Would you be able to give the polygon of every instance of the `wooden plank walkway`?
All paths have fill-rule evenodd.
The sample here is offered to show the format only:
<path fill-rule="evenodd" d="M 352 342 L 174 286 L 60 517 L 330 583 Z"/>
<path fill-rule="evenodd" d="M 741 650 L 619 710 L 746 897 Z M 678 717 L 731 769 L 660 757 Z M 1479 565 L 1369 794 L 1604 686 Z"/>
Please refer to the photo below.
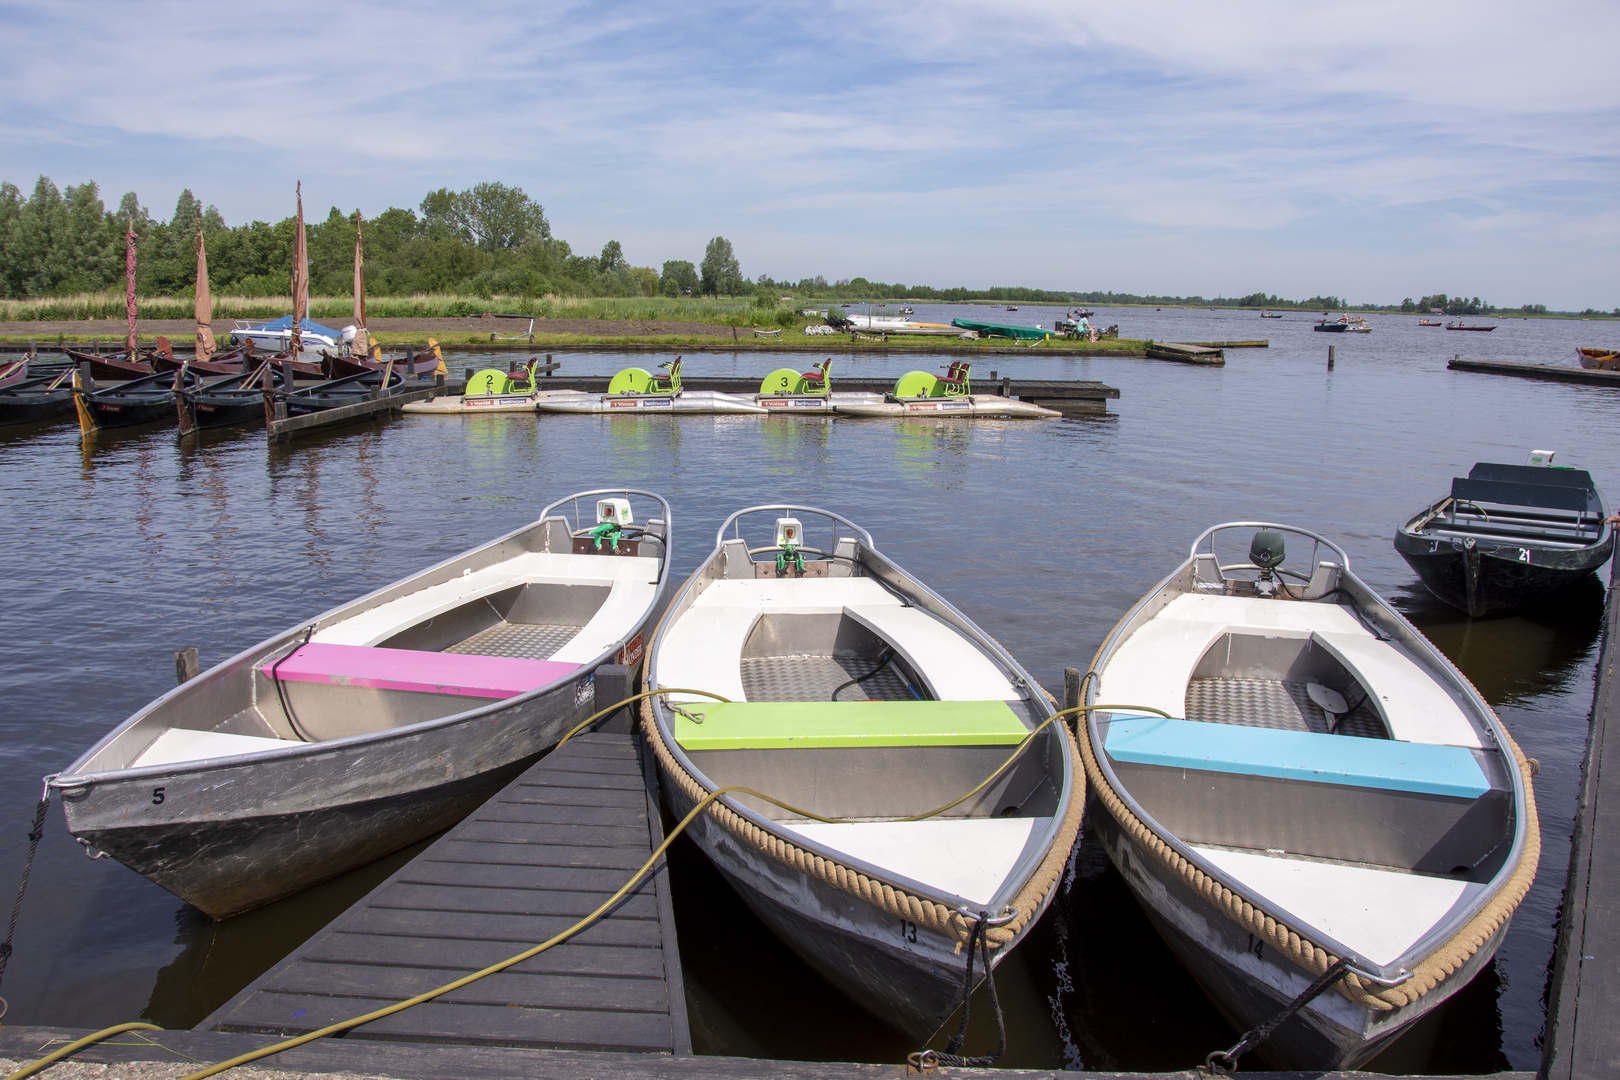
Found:
<path fill-rule="evenodd" d="M 1480 361 L 1464 359 L 1459 355 L 1447 364 L 1449 370 L 1504 375 L 1548 381 L 1557 381 L 1609 387 L 1620 387 L 1620 371 L 1610 371 L 1582 368 L 1570 365 L 1548 365 L 1501 361 Z"/>
<path fill-rule="evenodd" d="M 450 383 L 396 392 L 388 395 L 297 416 L 278 418 L 272 421 L 267 430 L 268 439 L 271 444 L 286 443 L 292 438 L 320 428 L 352 422 L 384 412 L 398 412 L 404 404 L 457 392 L 457 388 Z M 284 407 L 278 403 L 278 411 Z"/>
<path fill-rule="evenodd" d="M 643 864 L 662 835 L 651 771 L 630 732 L 582 734 L 546 757 L 200 1025 L 200 1030 L 290 1035 L 310 1031 L 440 986 L 545 941 L 597 907 Z M 691 1053 L 667 875 L 662 866 L 607 916 L 568 942 L 445 996 L 356 1029 L 345 1038 L 610 1051 Z"/>
<path fill-rule="evenodd" d="M 1551 1080 L 1620 1075 L 1620 983 L 1620 684 L 1616 668 L 1620 642 L 1620 568 L 1612 567 L 1596 691 L 1551 984 L 1551 1002 L 1544 1046 L 1543 1075 Z"/>

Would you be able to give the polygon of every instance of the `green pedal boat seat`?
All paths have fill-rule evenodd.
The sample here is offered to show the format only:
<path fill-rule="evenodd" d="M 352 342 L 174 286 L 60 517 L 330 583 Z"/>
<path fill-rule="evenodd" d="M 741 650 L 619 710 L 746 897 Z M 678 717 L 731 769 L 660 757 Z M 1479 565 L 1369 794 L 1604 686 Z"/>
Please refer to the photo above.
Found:
<path fill-rule="evenodd" d="M 677 714 L 674 735 L 685 750 L 817 749 L 917 746 L 1014 746 L 1024 739 L 1029 729 L 1004 701 L 851 701 L 847 702 L 770 702 L 690 703 L 683 707 L 701 722 Z"/>

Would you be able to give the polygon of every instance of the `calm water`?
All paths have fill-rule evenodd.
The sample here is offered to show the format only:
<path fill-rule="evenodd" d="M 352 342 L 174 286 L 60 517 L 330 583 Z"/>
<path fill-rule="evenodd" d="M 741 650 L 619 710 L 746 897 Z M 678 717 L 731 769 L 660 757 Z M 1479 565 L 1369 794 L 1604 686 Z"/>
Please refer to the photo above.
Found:
<path fill-rule="evenodd" d="M 1430 634 L 1478 686 L 1541 769 L 1537 787 L 1544 841 L 1541 871 L 1493 966 L 1374 1064 L 1387 1071 L 1473 1072 L 1535 1068 L 1579 768 L 1590 707 L 1603 593 L 1595 583 L 1552 611 L 1471 623 L 1428 597 L 1390 545 L 1393 528 L 1476 460 L 1522 461 L 1529 448 L 1557 448 L 1559 463 L 1589 467 L 1612 497 L 1620 496 L 1620 470 L 1603 450 L 1620 442 L 1620 397 L 1607 391 L 1445 371 L 1449 355 L 1571 363 L 1576 345 L 1609 343 L 1606 324 L 1510 321 L 1489 335 L 1416 328 L 1415 317 L 1375 317 L 1373 335 L 1315 335 L 1305 315 L 1261 322 L 1253 313 L 1101 310 L 1126 336 L 1181 340 L 1271 337 L 1271 350 L 1232 352 L 1224 370 L 1140 360 L 987 356 L 979 367 L 1021 376 L 1101 379 L 1123 390 L 1107 416 L 1047 423 L 726 418 L 422 417 L 353 428 L 273 452 L 252 432 L 178 445 L 169 430 L 103 438 L 86 450 L 69 424 L 0 434 L 8 575 L 0 626 L 7 661 L 0 668 L 0 894 L 9 899 L 41 775 L 61 769 L 116 722 L 173 684 L 172 651 L 193 644 L 211 664 L 293 622 L 528 521 L 546 501 L 578 489 L 629 483 L 665 492 L 676 509 L 675 563 L 683 573 L 704 557 L 725 514 L 747 504 L 790 499 L 840 510 L 867 526 L 885 549 L 980 622 L 1052 689 L 1066 666 L 1084 667 L 1119 614 L 1180 560 L 1194 535 L 1217 520 L 1269 517 L 1328 533 L 1352 553 L 1356 570 Z M 4 987 L 13 1022 L 97 1026 L 144 1017 L 169 1026 L 191 1026 L 394 869 L 409 852 L 263 910 L 217 925 L 112 861 L 86 861 L 52 806 Z M 1161 944 L 1097 846 L 1088 839 L 1077 853 L 1067 894 L 997 976 L 1012 1032 L 1007 1065 L 1160 1070 L 1190 1067 L 1234 1036 Z M 697 1045 L 706 1052 L 897 1061 L 910 1049 L 819 981 L 747 913 L 694 849 L 677 847 L 673 875 Z M 762 375 L 779 363 L 767 355 L 688 355 L 689 372 Z M 833 374 L 944 366 L 932 358 L 837 358 Z M 569 370 L 603 372 L 654 358 L 560 355 Z M 974 1051 L 991 1041 L 987 1010 L 976 1007 Z M 1062 310 L 1023 306 L 1018 321 L 1050 323 Z M 1337 371 L 1324 371 L 1327 344 L 1339 347 Z"/>

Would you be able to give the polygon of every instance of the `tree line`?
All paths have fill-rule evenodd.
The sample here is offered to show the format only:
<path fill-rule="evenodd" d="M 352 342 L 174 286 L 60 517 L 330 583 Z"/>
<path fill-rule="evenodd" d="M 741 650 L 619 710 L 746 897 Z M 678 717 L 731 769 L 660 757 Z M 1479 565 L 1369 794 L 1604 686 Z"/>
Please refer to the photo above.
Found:
<path fill-rule="evenodd" d="M 947 303 L 975 300 L 1021 303 L 1272 308 L 1328 311 L 1350 306 L 1341 297 L 1319 295 L 1296 301 L 1261 292 L 1234 298 L 1052 290 L 1008 286 L 974 289 L 849 279 L 744 277 L 731 241 L 719 235 L 709 241 L 700 261 L 666 260 L 660 269 L 630 264 L 618 240 L 609 241 L 596 256 L 575 254 L 568 242 L 554 236 L 542 206 L 518 187 L 487 181 L 460 192 L 444 188 L 429 192 L 415 209 L 392 207 L 363 222 L 367 291 L 381 297 L 429 293 L 478 296 L 752 297 L 759 306 L 772 306 L 778 298 L 860 300 L 906 299 Z M 137 244 L 137 292 L 144 296 L 189 296 L 195 287 L 195 240 L 199 219 L 207 247 L 211 289 L 219 295 L 271 296 L 289 293 L 296 218 L 228 225 L 214 206 L 203 206 L 189 189 L 182 191 L 169 219 L 156 218 L 131 191 L 109 210 L 94 181 L 60 188 L 43 175 L 27 197 L 13 182 L 0 183 L 0 300 L 70 296 L 122 288 L 126 230 L 132 222 Z M 331 208 L 324 219 L 307 217 L 311 294 L 341 297 L 352 292 L 352 261 L 359 214 Z M 1392 305 L 1353 305 L 1367 310 L 1442 311 L 1450 315 L 1490 314 L 1505 310 L 1544 315 L 1544 304 L 1502 310 L 1480 300 L 1441 293 Z"/>

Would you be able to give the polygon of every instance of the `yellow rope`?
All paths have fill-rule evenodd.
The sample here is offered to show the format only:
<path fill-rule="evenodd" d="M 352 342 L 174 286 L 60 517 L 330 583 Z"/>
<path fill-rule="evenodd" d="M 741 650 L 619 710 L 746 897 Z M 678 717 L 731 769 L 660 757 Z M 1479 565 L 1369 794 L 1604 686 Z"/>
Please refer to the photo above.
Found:
<path fill-rule="evenodd" d="M 26 1077 L 31 1076 L 79 1050 L 116 1035 L 135 1030 L 162 1031 L 161 1027 L 149 1023 L 133 1022 L 118 1025 L 104 1029 L 70 1043 L 54 1052 L 27 1065 L 10 1074 L 4 1080 L 22 1080 Z"/>
<path fill-rule="evenodd" d="M 374 1011 L 284 1041 L 249 1052 L 186 1075 L 179 1080 L 204 1080 L 227 1070 L 399 1012 L 451 992 L 537 956 L 593 925 L 646 877 L 671 844 L 696 817 L 722 796 L 733 793 L 751 795 L 788 811 L 826 822 L 841 822 L 795 808 L 767 794 L 735 784 L 707 793 L 682 819 L 629 880 L 591 913 L 551 938 L 523 952 L 434 989 Z M 163 1030 L 154 1025 L 138 1023 L 110 1028 L 80 1040 L 15 1072 L 5 1080 L 22 1080 L 83 1047 L 116 1034 L 135 1029 Z M 901 820 L 917 821 L 946 811 L 975 795 L 1011 766 L 1046 726 L 1072 709 L 1052 716 L 1025 737 L 1009 758 L 987 779 L 964 796 L 926 814 Z M 666 693 L 695 693 L 725 702 L 725 698 L 700 690 L 662 689 L 638 694 L 601 711 L 569 732 L 564 742 L 593 721 L 635 701 Z"/>

